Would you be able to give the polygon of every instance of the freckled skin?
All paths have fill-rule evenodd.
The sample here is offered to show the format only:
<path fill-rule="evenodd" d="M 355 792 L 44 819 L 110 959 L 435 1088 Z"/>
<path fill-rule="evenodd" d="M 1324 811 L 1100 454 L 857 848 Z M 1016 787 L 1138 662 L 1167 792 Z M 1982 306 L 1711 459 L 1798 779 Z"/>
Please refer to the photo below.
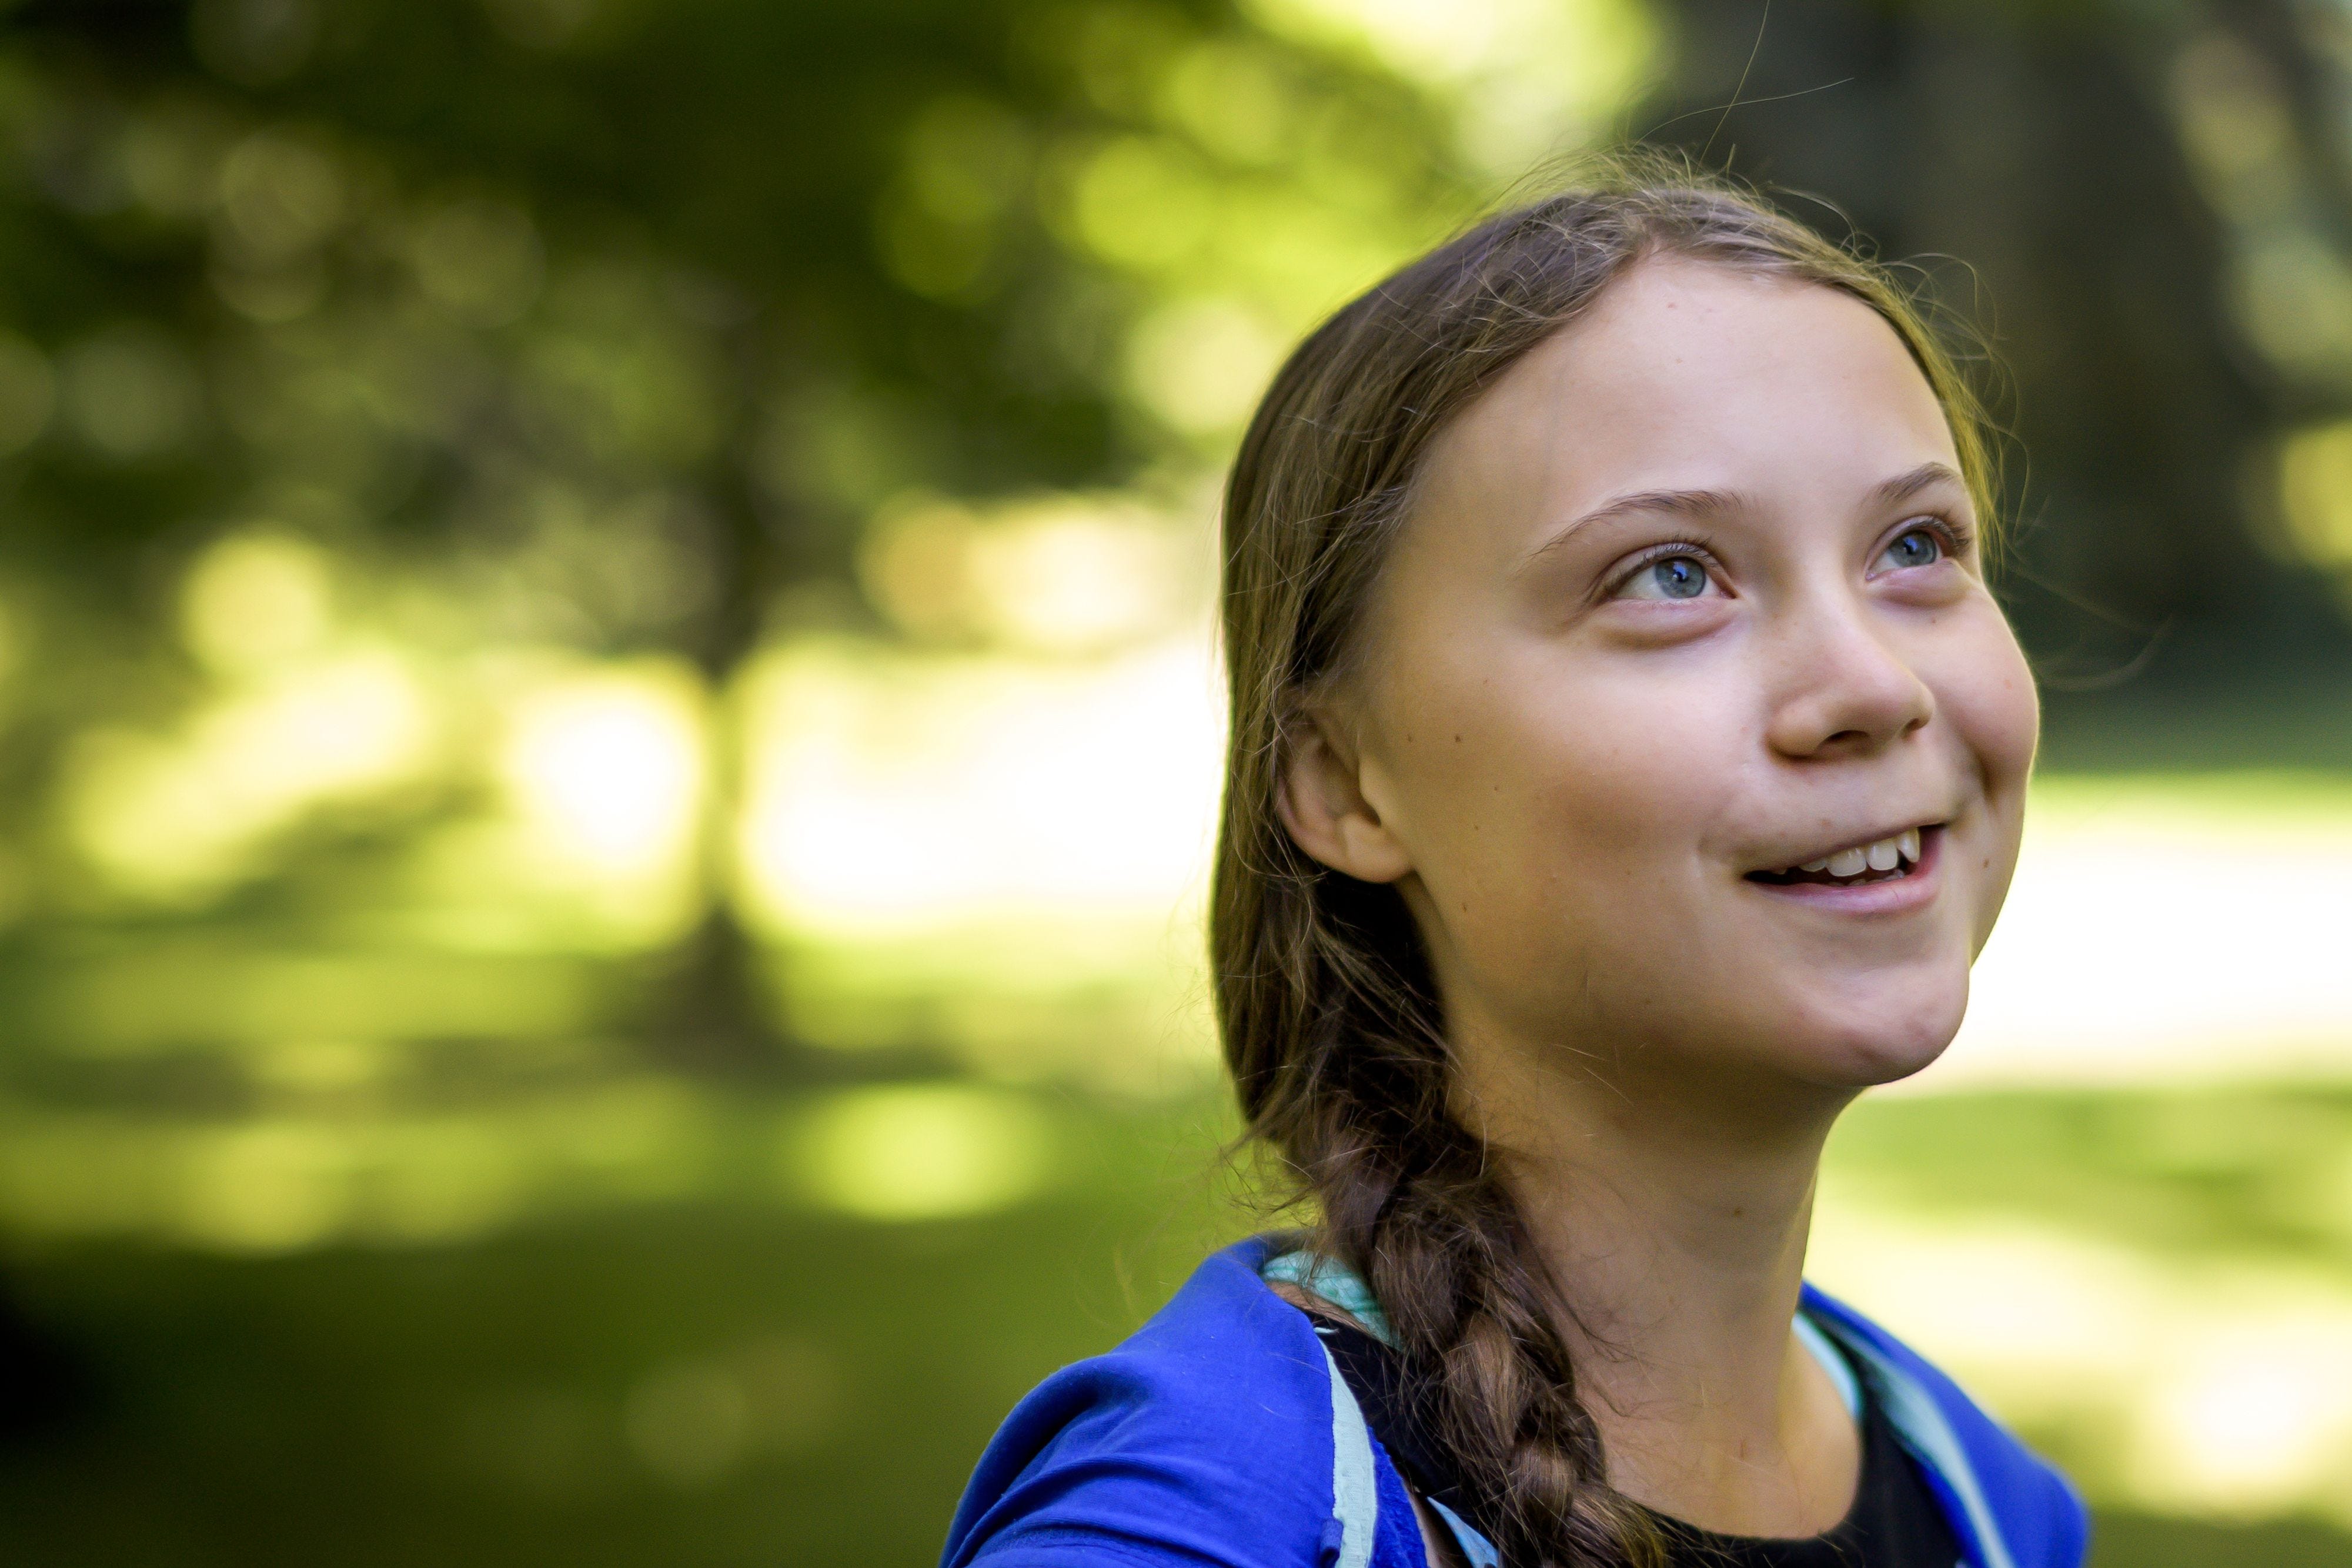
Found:
<path fill-rule="evenodd" d="M 2014 862 L 2037 722 L 2031 678 L 1969 547 L 1934 565 L 1889 570 L 1887 546 L 1909 520 L 1930 514 L 1976 527 L 1963 488 L 1944 481 L 1888 506 L 1872 500 L 1888 476 L 1958 458 L 1933 394 L 1891 329 L 1859 301 L 1825 287 L 1747 277 L 1683 261 L 1654 261 L 1614 286 L 1592 314 L 1522 361 L 1443 435 L 1369 612 L 1369 674 L 1350 704 L 1356 784 L 1394 857 L 1386 862 L 1424 931 L 1452 1028 L 1509 1053 L 1574 1052 L 1674 1069 L 1695 1092 L 1713 1074 L 1749 1093 L 1766 1080 L 1842 1093 L 1916 1071 L 1943 1050 L 1961 1021 L 1969 964 L 1992 925 Z M 1760 890 L 1744 875 L 1921 822 L 1946 824 L 1934 904 L 1896 918 L 1841 917 Z M 1709 591 L 1688 601 L 1612 596 L 1611 581 L 1646 549 L 1680 538 L 1704 550 Z M 1595 520 L 1529 561 L 1563 523 L 1627 492 L 1724 492 L 1738 502 L 1700 517 L 1638 514 Z M 1451 745 L 1416 743 L 1441 725 Z"/>

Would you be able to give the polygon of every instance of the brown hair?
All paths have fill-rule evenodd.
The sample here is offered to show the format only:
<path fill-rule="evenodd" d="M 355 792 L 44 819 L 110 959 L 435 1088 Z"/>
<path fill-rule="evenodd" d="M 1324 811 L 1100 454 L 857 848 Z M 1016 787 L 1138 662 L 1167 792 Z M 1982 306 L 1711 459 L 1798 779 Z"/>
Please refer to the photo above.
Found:
<path fill-rule="evenodd" d="M 1601 161 L 1567 190 L 1483 221 L 1347 304 L 1307 338 L 1278 372 L 1246 431 L 1224 503 L 1223 624 L 1232 726 L 1209 929 L 1218 1023 L 1250 1138 L 1272 1149 L 1321 1218 L 1311 1245 L 1361 1274 L 1391 1320 L 1429 1422 L 1509 1563 L 1580 1568 L 1657 1561 L 1660 1548 L 1643 1514 L 1609 1487 L 1600 1434 L 1582 1405 L 1558 1314 L 1564 1310 L 1482 1145 L 1450 1114 L 1444 1026 L 1417 931 L 1399 893 L 1323 868 L 1292 842 L 1276 810 L 1288 746 L 1311 704 L 1348 674 L 1362 613 L 1434 437 L 1514 362 L 1584 313 L 1613 281 L 1646 256 L 1666 256 L 1842 290 L 1873 308 L 1900 335 L 1944 409 L 1979 516 L 1991 518 L 1995 476 L 1982 409 L 1914 299 L 1884 267 L 1789 218 L 1749 192 L 1655 153 Z"/>

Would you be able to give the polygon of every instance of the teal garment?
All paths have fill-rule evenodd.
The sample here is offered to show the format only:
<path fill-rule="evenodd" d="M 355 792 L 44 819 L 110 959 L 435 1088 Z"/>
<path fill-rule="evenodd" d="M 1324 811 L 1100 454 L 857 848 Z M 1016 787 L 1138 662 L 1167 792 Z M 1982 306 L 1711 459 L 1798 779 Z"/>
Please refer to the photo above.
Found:
<path fill-rule="evenodd" d="M 1398 1343 L 1392 1326 L 1365 1281 L 1344 1263 L 1303 1250 L 1291 1250 L 1267 1260 L 1259 1272 L 1268 1281 L 1286 1282 L 1317 1295 L 1357 1319 L 1375 1338 L 1394 1349 Z M 1837 1390 L 1850 1416 L 1861 1418 L 1861 1393 L 1851 1364 L 1832 1345 L 1823 1332 L 1801 1311 L 1791 1323 L 1796 1338 L 1814 1356 Z"/>
<path fill-rule="evenodd" d="M 1269 1281 L 1287 1283 L 1317 1295 L 1356 1318 L 1374 1337 L 1393 1349 L 1398 1344 L 1393 1328 L 1365 1281 L 1344 1263 L 1303 1250 L 1290 1250 L 1270 1260 L 1260 1270 L 1261 1277 Z"/>

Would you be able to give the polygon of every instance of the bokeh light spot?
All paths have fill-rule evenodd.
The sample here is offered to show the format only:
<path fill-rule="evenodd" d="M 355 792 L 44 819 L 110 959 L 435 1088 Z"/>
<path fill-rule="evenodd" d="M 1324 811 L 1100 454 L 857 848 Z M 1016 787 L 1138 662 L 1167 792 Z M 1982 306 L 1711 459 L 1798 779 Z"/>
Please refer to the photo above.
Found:
<path fill-rule="evenodd" d="M 874 1220 L 906 1221 L 982 1214 L 1012 1206 L 1038 1193 L 1051 1172 L 1051 1126 L 1035 1108 L 1019 1096 L 965 1084 L 942 1083 L 883 1087 L 844 1092 L 814 1111 L 792 1160 L 815 1197 L 828 1207 Z"/>
<path fill-rule="evenodd" d="M 182 590 L 182 628 L 191 651 L 208 665 L 226 674 L 247 674 L 310 651 L 320 643 L 331 625 L 332 586 L 328 561 L 321 551 L 299 540 L 267 532 L 233 535 L 211 546 L 188 573 Z"/>
<path fill-rule="evenodd" d="M 62 404 L 74 428 L 93 446 L 109 456 L 122 460 L 147 458 L 177 444 L 190 434 L 197 416 L 200 395 L 193 369 L 180 348 L 156 329 L 136 324 L 115 328 L 77 346 L 62 361 Z"/>
<path fill-rule="evenodd" d="M 2156 1363 L 2154 1396 L 2137 1456 L 2139 1483 L 2149 1495 L 2168 1495 L 2209 1511 L 2246 1515 L 2284 1511 L 2308 1497 L 2340 1489 L 2352 1473 L 2352 1311 L 2340 1302 L 2333 1315 L 2296 1317 L 2292 1312 L 2252 1312 Z"/>
<path fill-rule="evenodd" d="M 222 1131 L 191 1145 L 183 1224 L 189 1238 L 226 1250 L 263 1253 L 289 1251 L 316 1243 L 341 1228 L 349 1214 L 348 1147 L 330 1128 L 266 1122 Z"/>
<path fill-rule="evenodd" d="M 1211 151 L 1238 162 L 1254 164 L 1272 162 L 1281 151 L 1283 135 L 1294 111 L 1286 87 L 1264 48 L 1235 40 L 1220 39 L 1197 45 L 1184 52 L 1168 74 L 1164 93 L 1168 107 L 1186 131 Z"/>
<path fill-rule="evenodd" d="M 1129 136 L 1116 140 L 1086 161 L 1073 191 L 1073 216 L 1082 243 L 1104 260 L 1138 268 L 1157 268 L 1181 260 L 1202 241 L 1211 223 L 1215 201 L 1202 172 L 1181 145 L 1169 139 Z"/>
<path fill-rule="evenodd" d="M 522 698 L 513 714 L 500 770 L 520 811 L 551 858 L 608 878 L 641 878 L 674 871 L 694 840 L 704 785 L 704 745 L 698 685 L 681 665 L 664 662 L 590 673 L 551 682 Z"/>
<path fill-rule="evenodd" d="M 320 244 L 341 224 L 346 209 L 343 183 L 333 162 L 322 152 L 281 132 L 265 131 L 247 139 L 227 157 L 220 174 L 222 209 L 231 235 L 247 254 L 261 261 L 279 260 Z"/>
<path fill-rule="evenodd" d="M 387 652 L 358 652 L 313 666 L 296 667 L 253 691 L 233 695 L 195 714 L 178 733 L 165 737 L 110 729 L 82 737 L 67 771 L 67 813 L 77 844 L 118 888 L 162 897 L 200 894 L 244 874 L 259 839 L 322 802 L 360 798 L 411 777 L 428 759 L 436 716 L 423 686 L 404 663 Z"/>
<path fill-rule="evenodd" d="M 1235 300 L 1189 300 L 1160 308 L 1139 323 L 1129 345 L 1129 381 L 1139 402 L 1171 425 L 1192 434 L 1221 434 L 1240 427 L 1263 392 L 1285 348 L 1282 338 L 1258 315 Z"/>
<path fill-rule="evenodd" d="M 411 256 L 424 293 L 460 320 L 478 329 L 504 326 L 521 317 L 538 296 L 543 275 L 543 256 L 537 232 L 529 215 L 510 203 L 484 199 L 463 199 L 440 207 L 419 222 L 413 236 Z"/>
<path fill-rule="evenodd" d="M 2287 438 L 2281 451 L 2281 497 L 2291 539 L 2313 564 L 2335 570 L 2352 569 L 2352 423 L 2340 423 L 2302 432 Z"/>
<path fill-rule="evenodd" d="M 755 731 L 743 853 L 755 905 L 774 926 L 851 936 L 1051 915 L 1090 921 L 1118 915 L 1161 926 L 1198 883 L 1215 803 L 1222 715 L 1206 641 L 1181 638 L 1096 664 L 1046 664 L 1014 659 L 887 657 L 846 644 L 813 643 L 772 654 L 746 689 Z"/>

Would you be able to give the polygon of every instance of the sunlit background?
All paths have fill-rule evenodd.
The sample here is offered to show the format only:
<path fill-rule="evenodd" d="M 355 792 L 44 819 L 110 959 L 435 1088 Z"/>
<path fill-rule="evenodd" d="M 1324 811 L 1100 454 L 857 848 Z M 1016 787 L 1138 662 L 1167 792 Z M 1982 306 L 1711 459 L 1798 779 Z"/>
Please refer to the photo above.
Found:
<path fill-rule="evenodd" d="M 1857 1109 L 1832 1149 L 1813 1270 L 1944 1361 L 2080 1479 L 2100 1513 L 2102 1565 L 2352 1563 L 2352 10 L 2331 0 L 1834 1 L 1748 0 L 217 0 L 0 5 L 0 1557 L 45 1564 L 927 1563 L 992 1425 L 1045 1371 L 1115 1341 L 1216 1240 L 1240 1233 L 1197 930 L 1223 724 L 1210 632 L 1218 471 L 1271 366 L 1303 328 L 1559 152 L 1645 134 L 1779 183 L 1814 222 L 1863 235 L 1996 341 L 2017 519 L 2005 591 L 2046 681 L 2050 734 L 2022 868 L 1960 1044 L 1921 1081 Z"/>

